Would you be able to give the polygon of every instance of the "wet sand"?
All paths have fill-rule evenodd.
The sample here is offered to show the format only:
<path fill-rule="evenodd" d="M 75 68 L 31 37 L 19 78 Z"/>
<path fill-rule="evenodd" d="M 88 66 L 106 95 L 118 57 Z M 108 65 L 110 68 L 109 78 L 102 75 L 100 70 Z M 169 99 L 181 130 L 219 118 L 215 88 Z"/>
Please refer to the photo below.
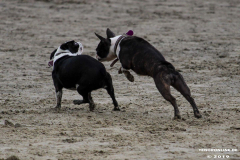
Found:
<path fill-rule="evenodd" d="M 190 160 L 203 159 L 214 159 L 213 155 L 229 155 L 229 159 L 240 159 L 240 46 L 239 13 L 240 1 L 232 0 L 195 1 L 189 0 L 178 2 L 171 0 L 152 1 L 138 0 L 111 1 L 107 0 L 94 1 L 60 0 L 17 0 L 13 1 L 1 0 L 0 5 L 0 104 L 0 158 L 5 159 L 13 155 L 25 160 L 32 159 L 38 160 L 75 159 L 162 159 L 185 159 Z M 118 74 L 119 62 L 111 69 L 110 62 L 103 62 L 112 77 L 116 98 L 121 108 L 121 112 L 114 112 L 111 99 L 104 89 L 97 90 L 91 94 L 96 104 L 95 112 L 90 112 L 87 104 L 81 105 L 73 105 L 72 100 L 83 98 L 75 91 L 63 90 L 62 109 L 58 112 L 53 109 L 56 104 L 54 87 L 51 77 L 52 68 L 47 67 L 51 52 L 62 43 L 69 40 L 80 41 L 84 46 L 84 53 L 95 58 L 95 49 L 99 41 L 94 32 L 104 36 L 107 28 L 118 34 L 126 33 L 131 28 L 136 36 L 143 37 L 161 52 L 167 60 L 173 64 L 181 73 L 190 89 L 203 118 L 199 119 L 194 118 L 192 108 L 182 95 L 172 88 L 171 92 L 176 97 L 183 120 L 173 120 L 174 109 L 160 94 L 155 86 L 152 78 L 134 74 L 135 82 L 131 83 L 123 75 Z M 203 148 L 237 149 L 237 152 L 210 152 L 198 151 Z"/>

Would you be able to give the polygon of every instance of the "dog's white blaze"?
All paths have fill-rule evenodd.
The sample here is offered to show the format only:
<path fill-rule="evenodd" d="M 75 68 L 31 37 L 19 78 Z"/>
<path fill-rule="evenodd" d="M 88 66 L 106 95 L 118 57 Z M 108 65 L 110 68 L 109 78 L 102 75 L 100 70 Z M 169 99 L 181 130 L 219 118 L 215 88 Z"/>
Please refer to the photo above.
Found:
<path fill-rule="evenodd" d="M 76 83 L 76 90 L 79 86 L 78 83 L 77 85 Z"/>
<path fill-rule="evenodd" d="M 121 42 L 123 38 L 119 41 L 116 51 L 116 55 L 114 53 L 114 49 L 116 42 L 121 35 L 119 35 L 117 36 L 109 39 L 111 39 L 111 45 L 109 53 L 110 53 L 116 56 L 117 56 L 118 60 L 119 59 L 120 45 Z M 127 71 L 127 69 L 124 69 L 122 66 L 121 69 L 122 72 Z"/>
<path fill-rule="evenodd" d="M 114 50 L 114 49 L 116 42 L 121 35 L 118 35 L 118 36 L 111 38 L 110 37 L 111 43 L 109 54 L 111 54 L 115 55 Z M 118 44 L 116 52 L 116 55 L 119 59 L 120 46 L 121 45 L 119 45 L 121 41 L 118 43 Z"/>

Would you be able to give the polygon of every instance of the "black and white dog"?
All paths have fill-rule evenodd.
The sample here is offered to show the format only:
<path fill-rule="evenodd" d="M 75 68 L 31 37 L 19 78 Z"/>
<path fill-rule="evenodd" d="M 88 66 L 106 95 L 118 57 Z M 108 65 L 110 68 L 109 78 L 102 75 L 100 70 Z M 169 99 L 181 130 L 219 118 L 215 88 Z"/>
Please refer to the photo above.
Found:
<path fill-rule="evenodd" d="M 145 75 L 150 76 L 154 79 L 156 86 L 163 97 L 173 105 L 175 113 L 173 118 L 179 119 L 181 118 L 179 110 L 175 98 L 171 95 L 170 90 L 170 86 L 172 86 L 182 94 L 187 100 L 191 105 L 193 109 L 195 117 L 200 118 L 202 117 L 196 105 L 194 100 L 191 96 L 190 90 L 186 84 L 181 74 L 177 71 L 175 69 L 173 65 L 165 60 L 165 59 L 159 51 L 146 41 L 144 39 L 134 36 L 120 35 L 116 36 L 109 28 L 106 32 L 108 38 L 103 38 L 103 37 L 95 33 L 98 38 L 101 40 L 96 49 L 97 59 L 100 61 L 109 61 L 115 59 L 113 63 L 115 63 L 119 58 L 121 65 L 121 69 L 120 67 L 119 73 L 124 73 L 128 80 L 132 82 L 134 81 L 134 77 L 130 73 L 128 70 L 132 70 L 136 73 L 140 75 Z"/>
<path fill-rule="evenodd" d="M 51 53 L 49 65 L 53 65 L 52 77 L 55 88 L 56 94 L 57 104 L 56 108 L 61 108 L 62 89 L 64 88 L 68 89 L 75 90 L 83 97 L 83 100 L 74 100 L 73 103 L 79 105 L 83 103 L 89 103 L 90 112 L 94 110 L 95 106 L 91 96 L 91 91 L 101 88 L 105 88 L 111 97 L 113 101 L 114 106 L 114 110 L 119 110 L 118 104 L 115 98 L 113 85 L 112 84 L 112 79 L 110 75 L 106 70 L 103 64 L 91 57 L 87 55 L 81 55 L 83 48 L 82 44 L 80 42 L 70 41 L 65 43 L 64 43 L 56 49 Z"/>

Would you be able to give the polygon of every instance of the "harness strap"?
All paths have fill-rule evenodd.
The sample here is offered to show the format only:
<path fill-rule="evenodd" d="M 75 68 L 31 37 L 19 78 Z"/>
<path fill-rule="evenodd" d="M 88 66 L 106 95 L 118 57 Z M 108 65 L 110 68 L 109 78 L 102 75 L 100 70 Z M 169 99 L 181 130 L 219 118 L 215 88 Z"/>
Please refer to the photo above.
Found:
<path fill-rule="evenodd" d="M 59 55 L 63 53 L 69 53 L 67 52 L 59 52 L 55 55 L 54 56 L 54 57 Z"/>
<path fill-rule="evenodd" d="M 132 36 L 133 35 L 133 31 L 131 30 L 130 30 L 125 34 L 121 35 L 117 40 L 114 46 L 114 54 L 118 57 L 111 63 L 110 67 L 113 67 L 115 63 L 119 60 L 119 56 L 118 58 L 119 54 L 118 52 L 118 54 L 116 53 L 117 49 L 117 47 L 118 47 L 120 42 L 125 38 L 129 36 Z"/>
<path fill-rule="evenodd" d="M 126 37 L 122 35 L 122 36 L 119 37 L 116 42 L 114 48 L 114 54 L 118 55 L 116 53 L 116 51 L 120 41 L 124 38 Z"/>

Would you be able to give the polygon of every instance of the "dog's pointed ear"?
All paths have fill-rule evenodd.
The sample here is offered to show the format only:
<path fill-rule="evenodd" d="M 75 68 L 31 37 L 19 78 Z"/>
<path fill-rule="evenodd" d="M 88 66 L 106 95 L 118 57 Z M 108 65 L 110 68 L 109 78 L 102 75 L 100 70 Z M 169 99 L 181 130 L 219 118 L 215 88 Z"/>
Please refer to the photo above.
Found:
<path fill-rule="evenodd" d="M 57 50 L 56 48 L 51 54 L 50 56 L 50 60 L 53 58 Z"/>
<path fill-rule="evenodd" d="M 96 33 L 94 34 L 102 41 L 103 41 L 105 40 L 106 39 Z"/>
<path fill-rule="evenodd" d="M 68 47 L 67 43 L 69 42 L 67 42 L 63 44 L 60 46 L 60 49 L 65 50 L 69 49 L 68 48 Z"/>
<path fill-rule="evenodd" d="M 76 42 L 73 40 L 66 42 L 69 43 L 74 44 Z"/>
<path fill-rule="evenodd" d="M 106 31 L 107 37 L 108 39 L 111 38 L 115 37 L 115 35 L 108 27 Z"/>

